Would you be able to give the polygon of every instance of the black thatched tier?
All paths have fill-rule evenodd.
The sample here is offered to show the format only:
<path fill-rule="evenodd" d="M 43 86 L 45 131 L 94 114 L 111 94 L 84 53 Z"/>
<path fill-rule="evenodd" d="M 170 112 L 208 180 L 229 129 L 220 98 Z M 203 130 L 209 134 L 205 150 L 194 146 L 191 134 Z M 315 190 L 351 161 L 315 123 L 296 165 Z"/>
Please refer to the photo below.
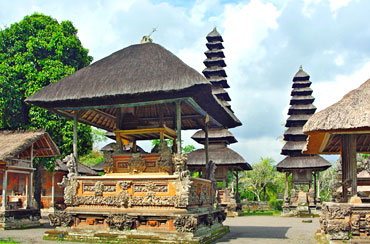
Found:
<path fill-rule="evenodd" d="M 202 63 L 204 63 L 206 67 L 218 66 L 219 67 L 226 67 L 225 61 L 224 61 L 222 57 L 214 57 L 212 58 L 208 58 Z"/>
<path fill-rule="evenodd" d="M 208 132 L 208 136 L 209 140 L 210 143 L 219 142 L 224 142 L 228 144 L 236 143 L 237 141 L 234 136 L 229 130 L 222 128 L 210 128 Z M 205 142 L 205 132 L 202 130 L 200 130 L 193 134 L 193 136 L 191 138 L 197 142 L 201 144 L 204 144 Z"/>
<path fill-rule="evenodd" d="M 282 172 L 283 171 L 295 170 L 304 169 L 310 169 L 318 171 L 321 171 L 326 169 L 330 167 L 331 165 L 328 161 L 319 156 L 315 155 L 316 156 L 307 155 L 309 156 L 291 157 L 287 157 L 280 162 L 278 163 L 276 167 L 278 171 Z"/>
<path fill-rule="evenodd" d="M 206 43 L 207 48 L 211 50 L 218 49 L 224 49 L 224 47 L 222 43 L 223 42 L 217 41 L 213 42 L 210 42 Z"/>
<path fill-rule="evenodd" d="M 229 86 L 225 77 L 221 77 L 215 76 L 217 77 L 209 77 L 208 79 L 212 84 L 212 85 L 216 86 L 220 86 L 224 88 L 230 88 L 230 86 Z"/>
<path fill-rule="evenodd" d="M 288 111 L 288 115 L 299 114 L 314 114 L 317 108 L 314 105 L 310 104 L 303 104 L 299 105 L 292 105 L 289 109 Z"/>
<path fill-rule="evenodd" d="M 216 57 L 225 58 L 225 56 L 222 50 L 214 49 L 216 50 L 207 50 L 205 53 L 205 54 L 207 57 L 208 58 Z"/>
<path fill-rule="evenodd" d="M 289 116 L 286 122 L 285 127 L 296 127 L 300 126 L 303 127 L 306 122 L 312 115 L 313 114 L 294 114 L 290 116 Z"/>
<path fill-rule="evenodd" d="M 217 76 L 222 77 L 227 77 L 225 70 L 221 67 L 213 66 L 215 67 L 208 67 L 201 72 L 205 75 L 206 78 Z"/>
<path fill-rule="evenodd" d="M 315 98 L 313 96 L 309 95 L 307 96 L 293 96 L 290 102 L 290 105 L 307 104 L 312 104 L 314 102 Z"/>
<path fill-rule="evenodd" d="M 230 97 L 224 88 L 218 87 L 212 87 L 212 93 L 222 100 L 229 101 L 231 101 L 231 98 Z"/>
<path fill-rule="evenodd" d="M 223 38 L 222 37 L 217 30 L 216 27 L 207 35 L 207 37 L 206 38 L 208 42 L 213 42 L 217 41 L 219 42 L 223 42 Z"/>
<path fill-rule="evenodd" d="M 311 95 L 313 91 L 312 90 L 312 89 L 308 87 L 304 87 L 300 88 L 301 87 L 297 88 L 294 88 L 291 93 L 291 96 L 296 96 L 294 95 L 302 96 Z"/>

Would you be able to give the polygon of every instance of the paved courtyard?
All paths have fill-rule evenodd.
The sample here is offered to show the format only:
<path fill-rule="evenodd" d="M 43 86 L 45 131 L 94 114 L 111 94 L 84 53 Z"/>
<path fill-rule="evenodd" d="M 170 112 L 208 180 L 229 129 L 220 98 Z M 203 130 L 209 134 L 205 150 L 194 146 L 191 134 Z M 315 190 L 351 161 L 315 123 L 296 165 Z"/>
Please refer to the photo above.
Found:
<path fill-rule="evenodd" d="M 303 223 L 301 218 L 285 218 L 277 216 L 246 216 L 242 217 L 228 218 L 224 224 L 230 226 L 230 233 L 221 239 L 215 242 L 218 244 L 241 244 L 245 243 L 262 244 L 272 244 L 277 243 L 281 244 L 285 243 L 304 244 L 308 244 L 315 243 L 314 238 L 314 234 L 319 227 L 318 218 L 312 219 L 312 223 Z M 51 244 L 61 243 L 64 244 L 75 244 L 75 242 L 65 242 L 43 241 L 42 238 L 43 234 L 46 230 L 51 228 L 46 222 L 46 220 L 42 220 L 45 224 L 43 228 L 39 228 L 22 230 L 14 230 L 0 231 L 0 238 L 3 239 L 10 237 L 17 241 L 26 244 L 46 243 Z"/>

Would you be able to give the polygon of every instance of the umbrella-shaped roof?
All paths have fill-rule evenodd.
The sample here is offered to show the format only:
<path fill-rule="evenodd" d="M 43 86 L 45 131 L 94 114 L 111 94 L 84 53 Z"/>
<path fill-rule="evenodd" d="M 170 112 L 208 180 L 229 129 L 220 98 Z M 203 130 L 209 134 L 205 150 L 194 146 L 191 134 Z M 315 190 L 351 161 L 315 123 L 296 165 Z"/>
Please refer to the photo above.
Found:
<path fill-rule="evenodd" d="M 194 129 L 199 128 L 200 115 L 209 114 L 214 125 L 223 125 L 227 127 L 233 127 L 241 125 L 240 121 L 211 94 L 211 83 L 205 79 L 202 75 L 184 63 L 178 58 L 160 45 L 152 43 L 133 45 L 118 51 L 66 77 L 55 83 L 51 84 L 29 97 L 26 101 L 42 107 L 47 108 L 72 119 L 75 110 L 83 110 L 79 117 L 79 121 L 111 131 L 115 130 L 117 117 L 119 113 L 118 108 L 127 107 L 135 107 L 135 114 L 138 120 L 143 121 L 150 125 L 151 121 L 159 119 L 159 110 L 162 111 L 164 121 L 168 120 L 167 126 L 174 128 L 173 119 L 175 112 L 174 102 L 181 100 L 183 120 L 182 129 Z"/>
<path fill-rule="evenodd" d="M 313 115 L 307 122 L 303 128 L 303 132 L 308 135 L 309 135 L 306 147 L 303 151 L 304 153 L 313 154 L 335 154 L 340 153 L 341 135 L 344 134 L 356 134 L 356 151 L 362 153 L 370 153 L 370 78 L 358 88 L 353 90 L 344 96 L 340 101 Z"/>

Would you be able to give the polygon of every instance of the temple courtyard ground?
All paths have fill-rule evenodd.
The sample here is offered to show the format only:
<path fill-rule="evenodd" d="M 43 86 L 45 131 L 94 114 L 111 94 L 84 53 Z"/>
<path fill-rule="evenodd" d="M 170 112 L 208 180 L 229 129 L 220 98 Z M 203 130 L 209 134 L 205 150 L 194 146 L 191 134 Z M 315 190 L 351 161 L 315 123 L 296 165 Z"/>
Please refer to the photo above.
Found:
<path fill-rule="evenodd" d="M 240 217 L 228 218 L 224 223 L 230 227 L 230 233 L 214 243 L 220 244 L 224 244 L 228 243 L 235 244 L 251 243 L 256 244 L 262 243 L 267 244 L 283 243 L 306 244 L 316 243 L 314 237 L 315 232 L 319 229 L 319 218 L 291 218 L 276 216 L 244 216 Z M 18 230 L 14 230 L 0 231 L 0 239 L 6 240 L 10 237 L 16 241 L 26 244 L 46 243 L 53 244 L 59 243 L 66 244 L 76 244 L 76 242 L 62 242 L 46 241 L 42 240 L 43 233 L 47 230 L 51 228 L 45 219 L 43 219 L 44 226 L 41 228 Z M 312 223 L 305 223 L 301 220 L 312 220 Z"/>

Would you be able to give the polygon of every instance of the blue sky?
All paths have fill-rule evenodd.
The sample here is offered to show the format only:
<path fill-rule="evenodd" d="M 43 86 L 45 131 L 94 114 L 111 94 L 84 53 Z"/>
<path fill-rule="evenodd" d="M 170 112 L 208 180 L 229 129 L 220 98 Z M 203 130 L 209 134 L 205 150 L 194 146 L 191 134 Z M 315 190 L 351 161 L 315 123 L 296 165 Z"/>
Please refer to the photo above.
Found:
<path fill-rule="evenodd" d="M 370 77 L 370 26 L 368 22 L 368 11 L 370 7 L 370 0 L 287 0 L 265 1 L 261 0 L 241 1 L 206 0 L 202 1 L 122 0 L 99 1 L 95 0 L 86 1 L 68 0 L 63 1 L 15 0 L 0 2 L 0 27 L 7 26 L 36 11 L 52 16 L 59 21 L 68 20 L 73 22 L 84 47 L 88 48 L 95 61 L 127 46 L 138 43 L 143 35 L 149 34 L 154 26 L 159 30 L 152 35 L 153 40 L 171 51 L 189 65 L 200 72 L 204 69 L 206 35 L 216 26 L 224 38 L 226 70 L 228 81 L 231 87 L 228 91 L 232 100 L 231 105 L 239 119 L 243 122 L 243 126 L 231 130 L 239 142 L 230 146 L 251 163 L 258 161 L 260 157 L 272 157 L 277 162 L 284 158 L 279 154 L 284 143 L 281 139 L 289 105 L 292 80 L 300 65 L 311 76 L 313 95 L 316 99 L 314 105 L 320 110 L 340 100 L 344 94 L 357 87 Z M 186 131 L 184 135 L 186 144 L 201 146 L 189 138 L 195 131 Z"/>

